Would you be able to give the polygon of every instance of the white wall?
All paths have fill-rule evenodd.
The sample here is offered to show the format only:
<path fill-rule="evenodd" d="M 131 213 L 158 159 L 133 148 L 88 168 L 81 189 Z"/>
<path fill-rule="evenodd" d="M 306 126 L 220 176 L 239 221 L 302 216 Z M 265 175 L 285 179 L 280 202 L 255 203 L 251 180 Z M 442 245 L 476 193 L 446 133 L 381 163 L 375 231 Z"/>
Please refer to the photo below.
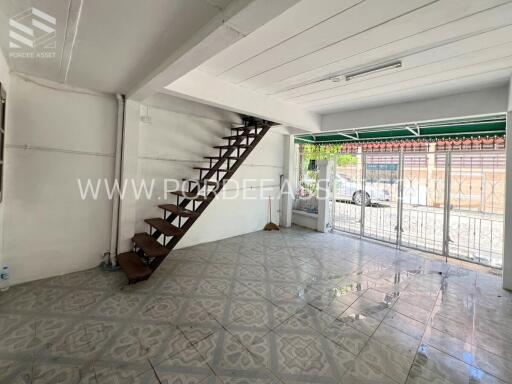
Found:
<path fill-rule="evenodd" d="M 99 264 L 101 255 L 110 248 L 112 204 L 103 191 L 98 200 L 81 200 L 76 178 L 86 179 L 113 178 L 117 105 L 114 97 L 77 90 L 64 89 L 47 83 L 41 85 L 13 74 L 8 97 L 7 134 L 4 215 L 4 258 L 11 270 L 11 280 L 13 284 L 85 269 Z"/>
<path fill-rule="evenodd" d="M 144 222 L 144 218 L 161 217 L 163 213 L 157 205 L 167 202 L 176 203 L 175 196 L 163 196 L 163 179 L 170 178 L 180 180 L 184 178 L 198 178 L 199 172 L 192 170 L 193 166 L 204 164 L 202 156 L 216 156 L 218 151 L 211 147 L 223 143 L 220 137 L 232 134 L 229 128 L 232 122 L 240 122 L 238 115 L 215 108 L 166 95 L 158 95 L 148 101 L 152 124 L 140 123 L 138 175 L 149 183 L 154 177 L 157 181 L 155 189 L 159 192 L 150 200 L 144 199 L 138 201 L 135 228 L 135 232 L 148 231 L 148 227 Z M 264 178 L 263 185 L 272 187 L 263 191 L 265 196 L 271 195 L 275 197 L 279 196 L 279 178 L 283 171 L 283 161 L 284 135 L 270 131 L 262 140 L 232 178 L 240 184 L 229 184 L 225 187 L 227 198 L 217 197 L 180 242 L 178 247 L 182 247 L 216 240 L 254 231 L 261 230 L 268 220 L 268 199 L 260 199 L 260 181 Z M 276 200 L 273 204 L 273 221 L 279 223 L 279 204 Z M 245 192 L 250 199 L 243 199 L 243 179 L 247 179 Z M 236 192 L 240 193 L 237 199 L 232 199 Z M 146 107 L 142 106 L 142 113 L 146 114 Z"/>
<path fill-rule="evenodd" d="M 327 131 L 366 127 L 429 120 L 470 116 L 475 115 L 506 112 L 507 108 L 508 90 L 506 86 L 484 89 L 480 91 L 470 92 L 418 101 L 388 105 L 379 107 L 334 113 L 324 115 L 322 119 L 322 130 Z"/>
<path fill-rule="evenodd" d="M 1 50 L 0 51 L 0 82 L 3 86 L 7 93 L 9 98 L 10 93 L 9 89 L 10 79 L 9 69 L 6 61 Z M 0 203 L 0 268 L 6 263 L 4 263 L 3 238 L 3 218 L 4 202 L 4 198 Z M 5 127 L 8 129 L 10 127 Z M 5 154 L 4 159 L 5 161 Z"/>

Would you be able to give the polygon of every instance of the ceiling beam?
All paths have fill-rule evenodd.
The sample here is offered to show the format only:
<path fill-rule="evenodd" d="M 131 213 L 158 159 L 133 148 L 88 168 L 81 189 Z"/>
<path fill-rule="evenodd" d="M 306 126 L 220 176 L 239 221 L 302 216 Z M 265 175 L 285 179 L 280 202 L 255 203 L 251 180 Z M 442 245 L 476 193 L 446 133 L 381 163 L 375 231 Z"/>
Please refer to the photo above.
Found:
<path fill-rule="evenodd" d="M 308 132 L 319 132 L 321 128 L 321 116 L 317 114 L 303 109 L 297 105 L 241 87 L 199 70 L 194 70 L 167 86 L 163 92 L 236 112 L 261 118 Z"/>
<path fill-rule="evenodd" d="M 130 99 L 141 101 L 152 95 L 199 66 L 217 54 L 238 41 L 281 13 L 300 0 L 282 0 L 278 1 L 258 0 L 232 0 L 225 9 L 220 12 L 186 41 L 179 49 L 171 53 L 157 69 L 153 71 L 142 81 L 127 93 Z"/>

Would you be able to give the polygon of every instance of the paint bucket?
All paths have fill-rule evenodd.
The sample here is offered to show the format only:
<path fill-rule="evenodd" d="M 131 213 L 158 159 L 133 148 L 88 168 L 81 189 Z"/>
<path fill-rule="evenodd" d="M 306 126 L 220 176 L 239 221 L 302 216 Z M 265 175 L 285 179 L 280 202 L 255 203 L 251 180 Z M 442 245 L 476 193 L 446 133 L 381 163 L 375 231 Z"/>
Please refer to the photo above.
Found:
<path fill-rule="evenodd" d="M 5 266 L 0 269 L 0 291 L 5 291 L 9 289 L 9 270 L 7 266 Z"/>

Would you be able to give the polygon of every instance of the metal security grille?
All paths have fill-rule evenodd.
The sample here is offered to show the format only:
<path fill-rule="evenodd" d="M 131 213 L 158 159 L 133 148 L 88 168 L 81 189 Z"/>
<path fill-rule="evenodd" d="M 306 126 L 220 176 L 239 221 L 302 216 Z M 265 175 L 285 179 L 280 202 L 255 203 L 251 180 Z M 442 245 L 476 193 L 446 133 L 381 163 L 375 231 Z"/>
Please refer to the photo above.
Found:
<path fill-rule="evenodd" d="M 369 237 L 393 243 L 397 241 L 397 228 L 398 212 L 397 208 L 399 193 L 399 166 L 400 158 L 397 153 L 369 153 L 364 155 L 364 161 L 366 164 L 366 176 L 364 185 L 365 189 L 366 197 L 369 201 L 363 207 L 364 216 L 363 235 Z"/>
<path fill-rule="evenodd" d="M 420 152 L 397 151 L 393 152 L 361 152 L 352 154 L 354 160 L 351 164 L 336 167 L 334 194 L 335 198 L 333 227 L 340 230 L 406 247 L 422 250 L 498 268 L 502 266 L 504 197 L 505 185 L 505 149 L 479 150 L 437 150 L 434 143 Z"/>
<path fill-rule="evenodd" d="M 403 153 L 403 185 L 401 208 L 401 245 L 437 253 L 442 253 L 443 247 L 444 202 L 445 164 L 445 154 L 438 154 L 438 161 L 436 165 L 433 153 L 427 152 L 420 156 L 409 153 Z"/>
<path fill-rule="evenodd" d="M 485 151 L 477 153 L 461 151 L 449 153 L 451 157 L 449 211 L 448 254 L 482 264 L 501 267 L 502 263 L 503 231 L 503 225 L 505 198 L 505 151 Z"/>
<path fill-rule="evenodd" d="M 337 166 L 334 178 L 334 190 L 333 218 L 337 228 L 353 234 L 360 234 L 363 228 L 362 223 L 362 212 L 359 205 L 354 204 L 357 198 L 356 191 L 363 190 L 363 180 L 364 176 L 363 171 L 364 167 L 362 161 L 363 157 L 360 153 L 352 155 L 352 161 L 348 161 Z"/>

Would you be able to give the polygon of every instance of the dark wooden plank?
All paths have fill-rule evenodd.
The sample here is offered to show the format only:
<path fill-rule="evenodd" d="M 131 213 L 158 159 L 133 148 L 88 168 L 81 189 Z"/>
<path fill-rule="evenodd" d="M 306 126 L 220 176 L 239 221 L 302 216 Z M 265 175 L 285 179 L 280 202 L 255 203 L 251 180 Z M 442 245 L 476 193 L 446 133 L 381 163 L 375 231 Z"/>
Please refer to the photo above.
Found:
<path fill-rule="evenodd" d="M 166 211 L 170 212 L 175 215 L 185 217 L 197 217 L 200 215 L 195 212 L 184 208 L 182 208 L 174 204 L 162 204 L 164 205 L 159 205 L 159 208 L 163 209 Z"/>
<path fill-rule="evenodd" d="M 227 157 L 217 156 L 204 156 L 205 159 L 212 160 L 218 160 L 222 159 L 237 160 L 241 158 L 239 157 L 231 156 Z"/>
<path fill-rule="evenodd" d="M 223 149 L 244 148 L 250 148 L 250 145 L 244 144 L 238 144 L 234 145 L 235 144 L 231 145 L 224 145 L 214 146 L 213 148 L 219 149 Z"/>
<path fill-rule="evenodd" d="M 177 191 L 176 191 L 171 192 L 171 193 L 189 200 L 203 201 L 210 200 L 212 199 L 208 197 L 207 196 L 199 194 L 195 192 Z"/>
<path fill-rule="evenodd" d="M 157 258 L 162 258 L 166 256 L 170 251 L 169 249 L 162 245 L 154 238 L 150 235 L 146 233 L 136 233 L 132 239 L 136 246 L 142 250 L 147 256 Z"/>
<path fill-rule="evenodd" d="M 182 179 L 182 181 L 187 182 L 193 185 L 194 186 L 199 186 L 204 187 L 205 185 L 212 186 L 216 186 L 218 182 L 213 180 L 209 180 L 193 179 Z M 207 168 L 208 170 L 211 168 Z"/>
<path fill-rule="evenodd" d="M 245 127 L 234 127 L 230 128 L 231 130 L 239 132 L 241 131 L 244 132 L 249 132 L 253 130 L 261 129 L 263 127 L 259 126 L 249 126 Z"/>
<path fill-rule="evenodd" d="M 182 236 L 184 233 L 184 231 L 160 218 L 152 218 L 148 219 L 145 219 L 145 222 L 151 226 L 159 231 L 166 236 Z"/>
<path fill-rule="evenodd" d="M 117 255 L 116 260 L 120 267 L 126 275 L 128 279 L 129 283 L 134 283 L 140 281 L 147 280 L 150 276 L 152 274 L 152 270 L 146 265 L 142 261 L 137 253 L 133 252 L 120 253 L 122 254 Z"/>
<path fill-rule="evenodd" d="M 240 134 L 223 137 L 223 139 L 228 140 L 235 140 L 240 138 L 244 139 L 249 138 L 253 138 L 257 137 L 257 134 L 253 133 L 242 133 Z"/>
<path fill-rule="evenodd" d="M 205 171 L 209 171 L 213 168 L 203 167 L 193 167 L 193 169 L 198 170 Z M 229 170 L 225 169 L 218 169 L 215 171 L 225 172 L 229 172 Z"/>

